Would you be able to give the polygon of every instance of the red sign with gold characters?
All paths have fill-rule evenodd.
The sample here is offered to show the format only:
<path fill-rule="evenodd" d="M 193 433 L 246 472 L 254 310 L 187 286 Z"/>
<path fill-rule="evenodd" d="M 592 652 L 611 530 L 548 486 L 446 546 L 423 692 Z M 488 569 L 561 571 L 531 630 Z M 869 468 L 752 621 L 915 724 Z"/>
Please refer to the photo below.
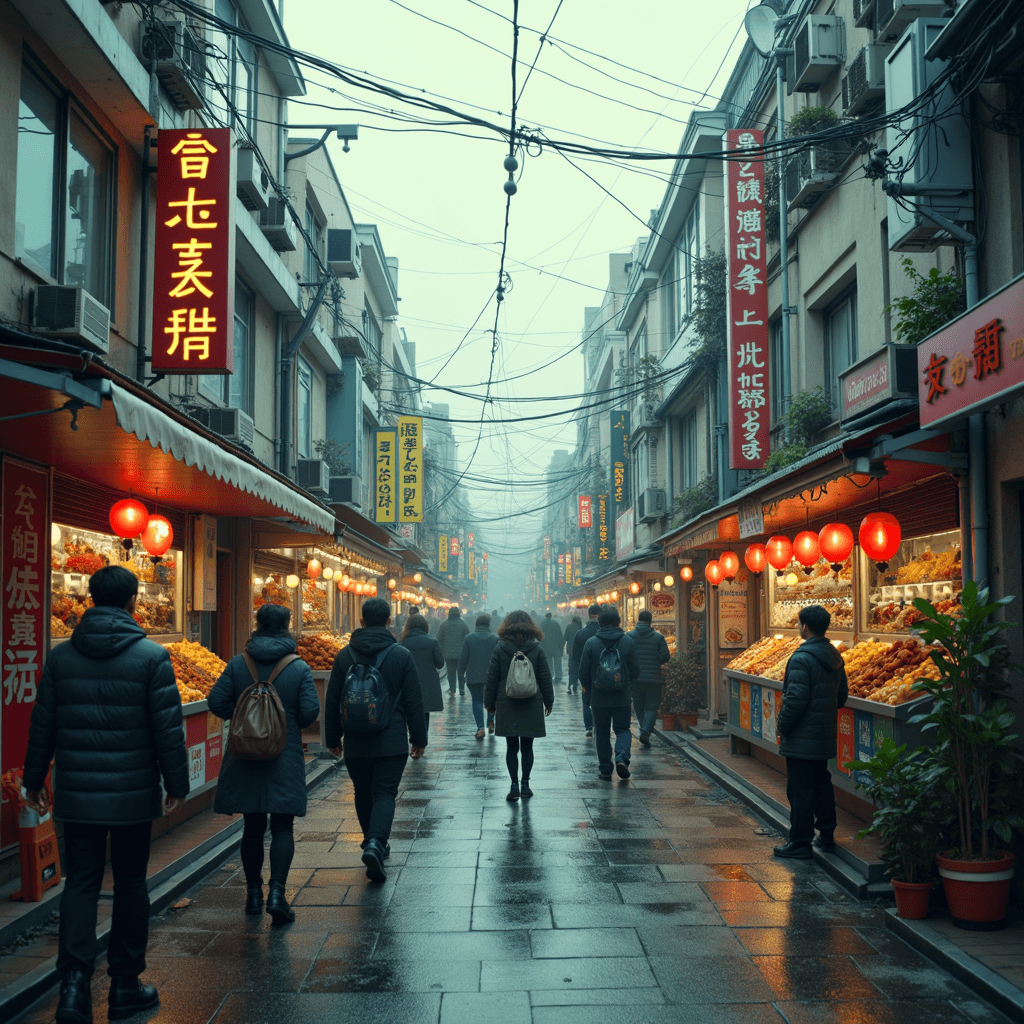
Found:
<path fill-rule="evenodd" d="M 983 411 L 1008 397 L 1009 393 L 1024 388 L 1024 276 L 1018 278 L 919 344 L 917 348 L 920 416 L 921 427 L 935 426 Z"/>
<path fill-rule="evenodd" d="M 157 207 L 155 233 L 152 367 L 156 372 L 184 374 L 229 374 L 233 372 L 235 241 L 234 204 L 235 180 L 235 144 L 232 129 L 160 130 L 158 141 Z"/>
<path fill-rule="evenodd" d="M 592 505 L 592 500 L 590 495 L 578 495 L 578 528 L 591 528 L 593 524 Z"/>
<path fill-rule="evenodd" d="M 727 308 L 728 326 L 730 467 L 736 469 L 762 469 L 769 454 L 769 338 L 764 193 L 763 131 L 736 128 L 725 133 L 726 150 L 750 153 L 726 161 L 726 220 L 728 267 Z"/>

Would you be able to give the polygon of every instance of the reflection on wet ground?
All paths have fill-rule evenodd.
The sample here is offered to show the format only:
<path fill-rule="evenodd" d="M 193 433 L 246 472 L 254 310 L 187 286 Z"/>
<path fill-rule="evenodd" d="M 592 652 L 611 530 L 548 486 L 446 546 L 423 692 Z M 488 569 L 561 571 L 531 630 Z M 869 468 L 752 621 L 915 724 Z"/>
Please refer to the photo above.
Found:
<path fill-rule="evenodd" d="M 499 1016 L 503 1024 L 648 1024 L 652 1021 L 753 1024 L 966 1024 L 994 1024 L 1006 1019 L 884 929 L 881 908 L 855 903 L 811 862 L 780 862 L 770 855 L 775 839 L 753 815 L 655 739 L 647 750 L 635 743 L 630 782 L 599 780 L 592 740 L 585 739 L 578 699 L 561 693 L 537 751 L 532 800 L 508 804 L 503 739 L 477 740 L 468 698 L 455 697 L 446 712 L 432 715 L 429 753 L 407 770 L 398 807 L 386 884 L 373 886 L 365 879 L 348 777 L 342 769 L 313 794 L 306 818 L 297 822 L 296 854 L 288 886 L 298 919 L 282 930 L 243 914 L 244 880 L 233 861 L 191 892 L 192 904 L 154 921 L 145 977 L 161 989 L 161 1007 L 148 1020 L 186 1024 L 376 1024 L 462 1024 Z M 21 1018 L 21 1024 L 53 1020 L 52 996 Z M 107 978 L 98 972 L 94 984 L 95 1012 L 102 1013 Z"/>

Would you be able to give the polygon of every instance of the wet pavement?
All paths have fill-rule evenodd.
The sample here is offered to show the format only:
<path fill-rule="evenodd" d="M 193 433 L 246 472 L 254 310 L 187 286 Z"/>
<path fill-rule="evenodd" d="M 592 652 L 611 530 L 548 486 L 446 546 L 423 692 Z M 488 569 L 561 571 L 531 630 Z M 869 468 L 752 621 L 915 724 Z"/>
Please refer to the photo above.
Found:
<path fill-rule="evenodd" d="M 811 862 L 778 862 L 770 850 L 780 839 L 657 738 L 647 750 L 634 743 L 631 780 L 600 781 L 592 739 L 585 739 L 578 698 L 559 693 L 545 739 L 536 741 L 532 799 L 508 804 L 503 739 L 476 740 L 468 694 L 431 717 L 431 741 L 423 761 L 409 764 L 400 794 L 386 884 L 376 886 L 365 879 L 348 775 L 341 769 L 311 795 L 308 815 L 296 822 L 296 854 L 288 884 L 298 920 L 282 929 L 243 914 L 244 882 L 236 859 L 190 892 L 190 906 L 153 920 L 145 978 L 160 988 L 162 1008 L 135 1020 L 228 1024 L 385 1023 L 476 1024 L 496 1016 L 505 1024 L 646 1024 L 650 1021 L 755 1024 L 905 1024 L 916 1021 L 994 1024 L 1007 1019 L 884 929 L 882 908 L 854 902 Z M 53 1020 L 55 994 L 18 1019 L 20 1024 Z M 106 975 L 95 975 L 94 1004 L 97 1020 L 105 1019 Z"/>

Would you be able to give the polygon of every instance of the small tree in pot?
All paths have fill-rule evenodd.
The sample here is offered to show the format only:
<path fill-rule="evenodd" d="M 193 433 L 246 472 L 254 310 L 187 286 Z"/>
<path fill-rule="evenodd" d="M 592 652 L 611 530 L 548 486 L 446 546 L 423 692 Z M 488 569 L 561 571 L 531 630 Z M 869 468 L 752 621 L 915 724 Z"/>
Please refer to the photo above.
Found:
<path fill-rule="evenodd" d="M 662 668 L 664 682 L 660 715 L 689 716 L 695 719 L 704 698 L 706 679 L 706 670 L 703 645 L 692 644 L 685 653 L 676 654 Z"/>

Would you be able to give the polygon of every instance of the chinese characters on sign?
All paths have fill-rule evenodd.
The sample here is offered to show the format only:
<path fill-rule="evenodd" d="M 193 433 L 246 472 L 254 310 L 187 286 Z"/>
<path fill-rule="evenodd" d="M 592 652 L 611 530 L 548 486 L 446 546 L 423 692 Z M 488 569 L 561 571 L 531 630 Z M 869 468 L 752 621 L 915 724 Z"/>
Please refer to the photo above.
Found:
<path fill-rule="evenodd" d="M 476 578 L 476 569 L 475 550 L 470 549 L 468 553 L 468 566 L 467 573 L 470 580 L 475 582 Z"/>
<path fill-rule="evenodd" d="M 609 526 L 608 503 L 608 494 L 600 494 L 598 498 L 598 561 L 612 561 L 611 550 L 614 543 L 614 535 Z"/>
<path fill-rule="evenodd" d="M 398 439 L 399 451 L 398 474 L 399 484 L 398 523 L 423 522 L 422 505 L 423 472 L 422 463 L 422 417 L 403 416 L 398 418 Z"/>
<path fill-rule="evenodd" d="M 726 150 L 741 152 L 741 157 L 726 161 L 726 216 L 728 271 L 727 308 L 729 368 L 729 409 L 730 469 L 762 469 L 769 454 L 769 338 L 764 211 L 764 191 L 763 133 L 758 130 L 731 130 L 725 133 Z"/>
<path fill-rule="evenodd" d="M 592 501 L 590 495 L 580 495 L 578 498 L 578 524 L 579 528 L 591 528 L 593 524 L 592 509 Z"/>
<path fill-rule="evenodd" d="M 376 480 L 375 522 L 396 523 L 396 495 L 395 490 L 396 470 L 397 430 L 379 429 L 375 431 Z"/>
<path fill-rule="evenodd" d="M 577 587 L 581 586 L 582 560 L 582 550 L 580 546 L 576 546 L 574 550 L 573 567 L 574 565 L 573 585 Z"/>
<path fill-rule="evenodd" d="M 572 585 L 573 579 L 573 568 L 572 553 L 568 551 L 565 554 L 565 583 L 568 585 Z"/>
<path fill-rule="evenodd" d="M 629 453 L 630 423 L 630 412 L 622 410 L 610 413 L 611 431 L 611 440 L 610 444 L 612 492 L 615 507 L 613 518 L 617 518 L 630 504 L 629 474 L 627 468 Z"/>
<path fill-rule="evenodd" d="M 472 549 L 474 546 L 475 535 L 473 532 L 469 532 L 467 536 L 467 544 L 469 549 Z"/>
<path fill-rule="evenodd" d="M 205 129 L 197 130 L 161 130 L 159 138 L 159 167 L 157 177 L 157 209 L 154 248 L 153 343 L 152 369 L 165 373 L 229 374 L 233 372 L 234 340 L 235 221 L 234 216 L 235 169 L 235 143 L 231 129 Z"/>
<path fill-rule="evenodd" d="M 450 553 L 451 557 L 458 557 L 460 553 L 460 548 L 459 537 L 455 535 L 451 536 Z"/>
<path fill-rule="evenodd" d="M 438 572 L 444 574 L 448 572 L 448 535 L 439 535 L 438 542 Z"/>
<path fill-rule="evenodd" d="M 543 540 L 543 555 L 545 562 L 550 561 L 550 538 L 548 535 L 544 535 Z"/>

